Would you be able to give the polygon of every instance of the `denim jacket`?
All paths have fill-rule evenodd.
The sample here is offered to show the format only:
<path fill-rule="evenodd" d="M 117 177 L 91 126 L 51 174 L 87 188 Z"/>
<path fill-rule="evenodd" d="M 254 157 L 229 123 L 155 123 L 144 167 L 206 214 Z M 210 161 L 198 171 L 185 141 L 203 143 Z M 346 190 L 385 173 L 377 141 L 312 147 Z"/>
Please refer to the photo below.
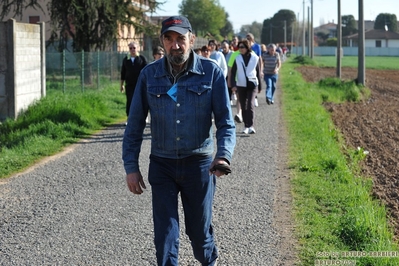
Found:
<path fill-rule="evenodd" d="M 212 155 L 214 151 L 212 118 L 214 118 L 216 129 L 216 150 L 215 158 L 222 158 L 231 161 L 236 140 L 235 131 L 235 124 L 233 120 L 227 86 L 222 70 L 214 61 L 201 57 L 191 51 L 189 60 L 184 73 L 176 81 L 169 71 L 166 57 L 153 62 L 145 67 L 141 72 L 135 91 L 130 110 L 128 121 L 123 140 L 123 153 L 124 167 L 127 174 L 139 171 L 139 155 L 143 138 L 143 131 L 146 125 L 146 116 L 150 111 L 151 119 L 151 154 L 164 158 L 178 159 L 194 155 Z M 175 100 L 171 97 L 168 92 L 175 83 L 177 87 Z"/>

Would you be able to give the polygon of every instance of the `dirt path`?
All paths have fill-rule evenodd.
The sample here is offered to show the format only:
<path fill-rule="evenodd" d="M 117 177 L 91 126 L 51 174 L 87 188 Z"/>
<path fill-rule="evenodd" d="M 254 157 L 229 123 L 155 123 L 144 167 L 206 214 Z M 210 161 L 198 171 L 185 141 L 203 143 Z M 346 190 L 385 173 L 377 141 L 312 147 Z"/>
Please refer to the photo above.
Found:
<path fill-rule="evenodd" d="M 379 199 L 386 205 L 389 215 L 389 220 L 394 227 L 396 239 L 399 239 L 399 144 L 399 71 L 387 70 L 366 70 L 366 86 L 371 89 L 371 98 L 365 101 L 359 103 L 329 104 L 328 109 L 331 113 L 333 121 L 343 134 L 347 145 L 354 148 L 361 147 L 369 152 L 362 169 L 363 175 L 372 177 L 373 181 L 373 195 Z M 303 66 L 298 69 L 302 74 L 306 81 L 311 82 L 315 82 L 327 77 L 334 77 L 336 72 L 335 68 L 322 68 Z M 357 69 L 353 68 L 342 68 L 342 79 L 356 79 L 357 75 Z"/>

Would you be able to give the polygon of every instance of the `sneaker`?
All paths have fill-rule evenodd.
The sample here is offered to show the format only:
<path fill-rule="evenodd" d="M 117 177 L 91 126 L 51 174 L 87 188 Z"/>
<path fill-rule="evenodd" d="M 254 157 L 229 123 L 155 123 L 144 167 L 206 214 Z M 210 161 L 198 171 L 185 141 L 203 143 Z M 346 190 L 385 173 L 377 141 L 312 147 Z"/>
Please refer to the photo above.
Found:
<path fill-rule="evenodd" d="M 238 123 L 242 123 L 242 119 L 237 113 L 234 118 L 234 120 Z"/>
<path fill-rule="evenodd" d="M 242 132 L 242 133 L 247 134 L 249 134 L 249 130 L 251 129 L 246 127 Z"/>
<path fill-rule="evenodd" d="M 253 126 L 249 127 L 251 128 L 247 128 L 250 130 L 248 130 L 248 134 L 255 134 L 256 132 Z"/>
<path fill-rule="evenodd" d="M 269 103 L 274 104 L 274 101 L 273 100 Z"/>
<path fill-rule="evenodd" d="M 258 99 L 256 97 L 254 103 L 255 107 L 258 107 Z"/>
<path fill-rule="evenodd" d="M 266 102 L 269 106 L 271 104 L 270 100 L 267 98 L 266 97 Z"/>

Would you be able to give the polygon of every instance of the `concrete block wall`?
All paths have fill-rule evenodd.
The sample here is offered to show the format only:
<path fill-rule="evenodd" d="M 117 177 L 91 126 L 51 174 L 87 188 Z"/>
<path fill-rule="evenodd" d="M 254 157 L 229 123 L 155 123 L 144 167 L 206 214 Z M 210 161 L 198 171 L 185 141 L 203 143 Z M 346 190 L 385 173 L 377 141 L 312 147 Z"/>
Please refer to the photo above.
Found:
<path fill-rule="evenodd" d="M 6 40 L 5 51 L 6 64 L 0 63 L 0 121 L 6 118 L 10 118 L 14 119 L 31 104 L 45 95 L 45 62 L 44 23 L 37 24 L 17 23 L 15 20 L 11 19 L 5 23 L 5 34 L 0 31 L 0 40 L 4 35 Z M 6 73 L 5 74 L 3 83 L 2 73 Z M 0 26 L 0 30 L 4 27 Z"/>

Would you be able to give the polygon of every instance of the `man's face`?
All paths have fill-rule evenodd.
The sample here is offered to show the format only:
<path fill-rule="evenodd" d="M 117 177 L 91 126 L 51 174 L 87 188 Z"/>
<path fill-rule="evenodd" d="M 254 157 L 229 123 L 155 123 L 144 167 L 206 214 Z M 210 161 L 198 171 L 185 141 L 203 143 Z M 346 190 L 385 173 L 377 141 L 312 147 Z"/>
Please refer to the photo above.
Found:
<path fill-rule="evenodd" d="M 136 56 L 139 49 L 138 45 L 136 44 L 130 44 L 129 47 L 129 51 L 131 56 L 134 57 Z"/>
<path fill-rule="evenodd" d="M 165 50 L 166 57 L 167 57 L 170 63 L 176 65 L 180 65 L 186 62 L 189 57 L 191 48 L 195 40 L 195 36 L 188 32 L 184 35 L 173 31 L 168 31 L 161 36 L 161 41 Z"/>
<path fill-rule="evenodd" d="M 223 43 L 222 46 L 222 50 L 224 54 L 227 54 L 228 53 L 230 49 L 229 50 L 229 45 L 227 43 Z"/>
<path fill-rule="evenodd" d="M 234 44 L 238 44 L 238 38 L 236 37 L 235 38 L 234 37 L 232 41 Z"/>
<path fill-rule="evenodd" d="M 252 45 L 253 41 L 253 40 L 251 36 L 249 35 L 247 35 L 246 38 Z"/>
<path fill-rule="evenodd" d="M 210 47 L 211 52 L 215 51 L 216 49 L 216 44 L 214 42 L 210 42 L 208 45 L 209 49 Z"/>

